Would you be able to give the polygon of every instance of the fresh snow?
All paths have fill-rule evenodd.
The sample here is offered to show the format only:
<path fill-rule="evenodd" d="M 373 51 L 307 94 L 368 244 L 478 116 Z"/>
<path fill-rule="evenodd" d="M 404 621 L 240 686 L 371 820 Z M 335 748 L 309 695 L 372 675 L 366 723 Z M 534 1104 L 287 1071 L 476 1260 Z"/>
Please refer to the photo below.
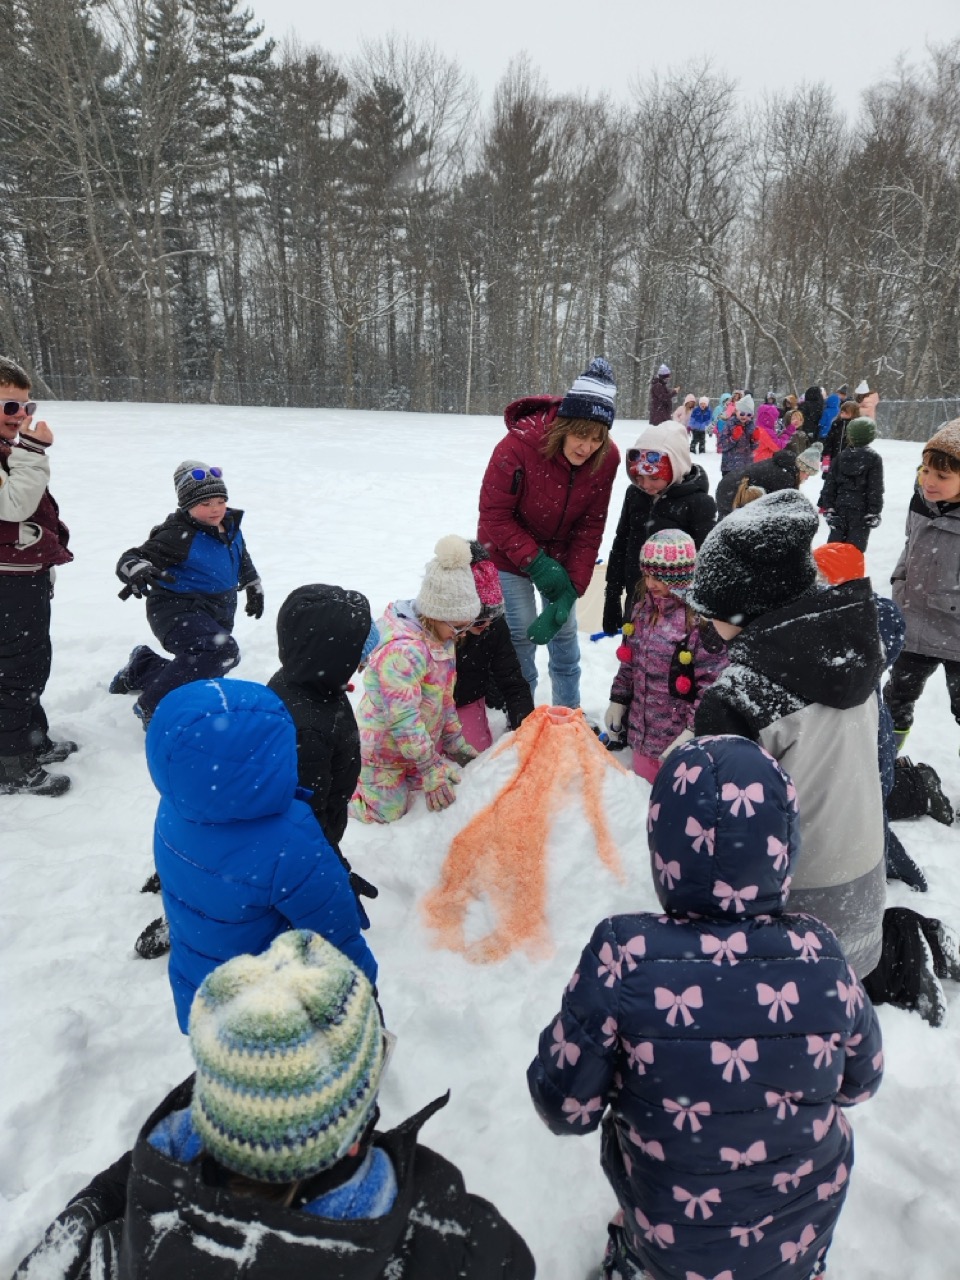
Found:
<path fill-rule="evenodd" d="M 135 644 L 151 641 L 141 602 L 119 602 L 114 562 L 173 507 L 173 467 L 185 457 L 224 467 L 232 504 L 246 510 L 244 532 L 264 583 L 268 611 L 259 623 L 238 614 L 239 677 L 266 681 L 277 667 L 274 622 L 285 595 L 300 583 L 323 580 L 366 592 L 377 615 L 390 600 L 413 596 L 436 541 L 446 533 L 474 534 L 480 478 L 503 426 L 496 418 L 192 406 L 62 403 L 42 407 L 55 435 L 52 488 L 70 528 L 76 561 L 59 572 L 53 611 L 54 667 L 45 702 L 55 734 L 77 738 L 83 749 L 63 766 L 75 783 L 65 798 L 0 797 L 3 843 L 0 1147 L 0 1273 L 7 1274 L 70 1197 L 128 1148 L 151 1109 L 191 1070 L 187 1041 L 178 1033 L 163 960 L 143 961 L 132 953 L 134 938 L 160 910 L 159 897 L 138 893 L 152 869 L 151 834 L 156 802 L 131 697 L 109 696 L 106 684 Z M 462 1167 L 469 1188 L 493 1200 L 524 1235 L 548 1280 L 578 1280 L 599 1261 L 614 1200 L 599 1168 L 599 1136 L 558 1140 L 539 1122 L 528 1099 L 524 1073 L 594 925 L 611 912 L 655 908 L 646 847 L 647 783 L 611 772 L 604 791 L 610 824 L 629 878 L 623 886 L 599 862 L 591 829 L 574 793 L 558 814 L 549 849 L 552 956 L 538 961 L 520 953 L 482 968 L 434 947 L 420 919 L 420 901 L 436 881 L 450 840 L 510 776 L 511 750 L 468 766 L 454 807 L 435 815 L 419 806 L 389 828 L 350 824 L 343 847 L 359 872 L 380 886 L 369 939 L 380 963 L 380 996 L 397 1045 L 382 1087 L 383 1125 L 392 1126 L 449 1088 L 452 1101 L 428 1123 L 422 1138 Z M 882 1007 L 888 1073 L 877 1099 L 852 1110 L 858 1160 L 830 1259 L 830 1272 L 845 1280 L 953 1280 L 960 1255 L 960 1093 L 960 1008 L 956 987 L 948 982 L 948 1023 L 935 1031 L 914 1014 Z M 925 818 L 896 828 L 931 883 L 925 896 L 891 883 L 887 898 L 960 926 L 960 833 Z M 872 535 L 867 564 L 882 592 L 899 553 L 919 446 L 879 441 L 887 469 L 884 523 Z M 936 766 L 949 793 L 959 800 L 958 734 L 939 672 L 921 701 L 909 753 Z M 583 641 L 583 705 L 599 722 L 617 665 L 614 642 Z M 632 444 L 641 424 L 618 421 L 614 433 L 621 450 Z M 620 474 L 603 548 L 611 542 L 626 482 Z M 487 904 L 478 903 L 467 931 L 484 932 Z M 698 459 L 717 482 L 718 458 Z M 544 660 L 538 701 L 550 696 Z M 816 501 L 818 480 L 802 490 Z"/>

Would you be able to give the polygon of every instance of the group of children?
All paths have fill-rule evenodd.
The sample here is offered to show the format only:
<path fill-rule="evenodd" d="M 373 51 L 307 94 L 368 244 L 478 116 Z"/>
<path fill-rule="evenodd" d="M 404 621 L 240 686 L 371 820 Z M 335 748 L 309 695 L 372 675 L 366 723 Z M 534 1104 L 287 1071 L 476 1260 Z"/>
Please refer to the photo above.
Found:
<path fill-rule="evenodd" d="M 858 769 L 855 794 L 844 762 L 876 753 L 883 654 L 875 601 L 866 579 L 825 588 L 810 550 L 818 516 L 795 487 L 761 497 L 714 526 L 713 500 L 676 426 L 650 427 L 626 459 L 631 481 L 608 571 L 604 622 L 625 633 L 605 724 L 632 749 L 634 769 L 653 783 L 648 822 L 651 871 L 665 914 L 618 916 L 598 926 L 528 1072 L 534 1104 L 554 1131 L 585 1133 L 604 1123 L 603 1164 L 622 1208 L 611 1226 L 604 1276 L 680 1280 L 724 1268 L 741 1278 L 819 1276 L 846 1191 L 853 1145 L 840 1110 L 873 1094 L 883 1072 L 879 1028 L 866 992 L 885 943 L 882 801 L 878 770 Z M 253 1220 L 265 1243 L 256 1261 L 265 1275 L 308 1259 L 318 1236 L 339 1253 L 338 1274 L 531 1277 L 530 1251 L 491 1206 L 467 1194 L 455 1168 L 417 1143 L 418 1129 L 439 1102 L 388 1135 L 376 1133 L 376 1094 L 389 1046 L 375 1000 L 376 963 L 363 936 L 362 891 L 339 847 L 348 819 L 396 821 L 420 793 L 433 811 L 451 805 L 462 771 L 491 741 L 484 708 L 492 676 L 515 728 L 533 705 L 505 640 L 501 584 L 483 547 L 452 535 L 440 540 L 415 600 L 391 603 L 374 636 L 368 602 L 359 593 L 320 585 L 297 588 L 279 611 L 280 670 L 267 686 L 221 678 L 239 659 L 231 633 L 239 588 L 253 617 L 263 614 L 263 594 L 219 468 L 187 461 L 175 473 L 178 510 L 117 565 L 124 586 L 147 598 L 148 622 L 171 660 L 140 646 L 112 682 L 114 693 L 136 692 L 151 775 L 161 796 L 153 849 L 170 930 L 170 975 L 181 1028 L 189 1033 L 197 1070 L 145 1123 L 134 1150 L 79 1194 L 47 1235 L 47 1261 L 66 1234 L 103 1257 L 123 1244 L 127 1258 L 219 1276 L 210 1260 Z M 960 601 L 956 570 L 960 523 L 960 420 L 926 445 L 894 591 L 907 619 L 907 642 L 883 694 L 901 741 L 926 678 L 943 661 L 954 714 L 960 722 L 960 644 L 948 621 Z M 960 974 L 953 939 L 934 920 L 940 976 Z M 362 662 L 365 688 L 355 718 L 345 687 Z M 452 1226 L 432 1233 L 430 1215 Z"/>

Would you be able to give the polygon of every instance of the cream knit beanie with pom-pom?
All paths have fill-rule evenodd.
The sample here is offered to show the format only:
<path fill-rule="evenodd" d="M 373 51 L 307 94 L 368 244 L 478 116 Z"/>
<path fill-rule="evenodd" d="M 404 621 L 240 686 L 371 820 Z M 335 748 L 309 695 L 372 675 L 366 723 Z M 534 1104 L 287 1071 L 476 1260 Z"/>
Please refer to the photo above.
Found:
<path fill-rule="evenodd" d="M 420 590 L 415 602 L 416 611 L 421 616 L 439 621 L 465 623 L 476 619 L 482 609 L 471 568 L 471 547 L 466 540 L 456 535 L 448 535 L 440 540 L 435 546 L 435 558 L 428 563 Z"/>

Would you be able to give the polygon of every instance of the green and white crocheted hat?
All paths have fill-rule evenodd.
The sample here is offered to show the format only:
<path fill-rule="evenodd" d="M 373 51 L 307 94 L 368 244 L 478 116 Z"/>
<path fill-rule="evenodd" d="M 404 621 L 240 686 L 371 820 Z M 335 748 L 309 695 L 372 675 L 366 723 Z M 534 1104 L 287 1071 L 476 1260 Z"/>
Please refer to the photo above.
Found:
<path fill-rule="evenodd" d="M 366 977 L 345 955 L 321 937 L 303 929 L 281 934 L 261 956 L 242 955 L 226 962 L 205 978 L 192 1005 L 189 1033 L 197 1073 L 191 1114 L 206 1151 L 224 1167 L 261 1182 L 284 1183 L 308 1177 L 336 1164 L 365 1129 L 374 1111 L 383 1063 L 382 1027 L 372 987 Z"/>

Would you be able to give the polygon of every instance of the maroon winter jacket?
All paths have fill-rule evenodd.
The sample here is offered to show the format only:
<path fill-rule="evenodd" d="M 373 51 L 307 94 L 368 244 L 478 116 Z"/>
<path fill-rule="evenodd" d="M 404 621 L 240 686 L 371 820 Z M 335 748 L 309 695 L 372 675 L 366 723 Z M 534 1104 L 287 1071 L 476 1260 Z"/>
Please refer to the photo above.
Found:
<path fill-rule="evenodd" d="M 651 380 L 649 397 L 648 420 L 651 425 L 658 425 L 670 419 L 672 415 L 674 395 L 667 378 L 656 376 Z"/>
<path fill-rule="evenodd" d="M 583 594 L 590 582 L 605 524 L 613 482 L 619 466 L 619 453 L 612 441 L 600 469 L 593 471 L 593 459 L 579 467 L 571 466 L 561 451 L 550 460 L 542 452 L 542 442 L 557 416 L 560 397 L 536 396 L 513 401 L 504 412 L 508 433 L 493 451 L 482 484 L 479 502 L 478 539 L 486 546 L 497 569 L 520 575 L 541 549 L 565 567 L 579 596 Z"/>
<path fill-rule="evenodd" d="M 40 572 L 72 561 L 74 557 L 67 547 L 69 532 L 66 525 L 59 519 L 59 509 L 48 488 L 44 490 L 36 508 L 24 521 L 0 520 L 0 572 L 14 572 L 23 573 Z M 7 458 L 13 448 L 25 448 L 32 452 L 39 452 L 19 443 L 10 446 L 5 443 L 0 446 L 0 468 L 9 473 Z"/>

